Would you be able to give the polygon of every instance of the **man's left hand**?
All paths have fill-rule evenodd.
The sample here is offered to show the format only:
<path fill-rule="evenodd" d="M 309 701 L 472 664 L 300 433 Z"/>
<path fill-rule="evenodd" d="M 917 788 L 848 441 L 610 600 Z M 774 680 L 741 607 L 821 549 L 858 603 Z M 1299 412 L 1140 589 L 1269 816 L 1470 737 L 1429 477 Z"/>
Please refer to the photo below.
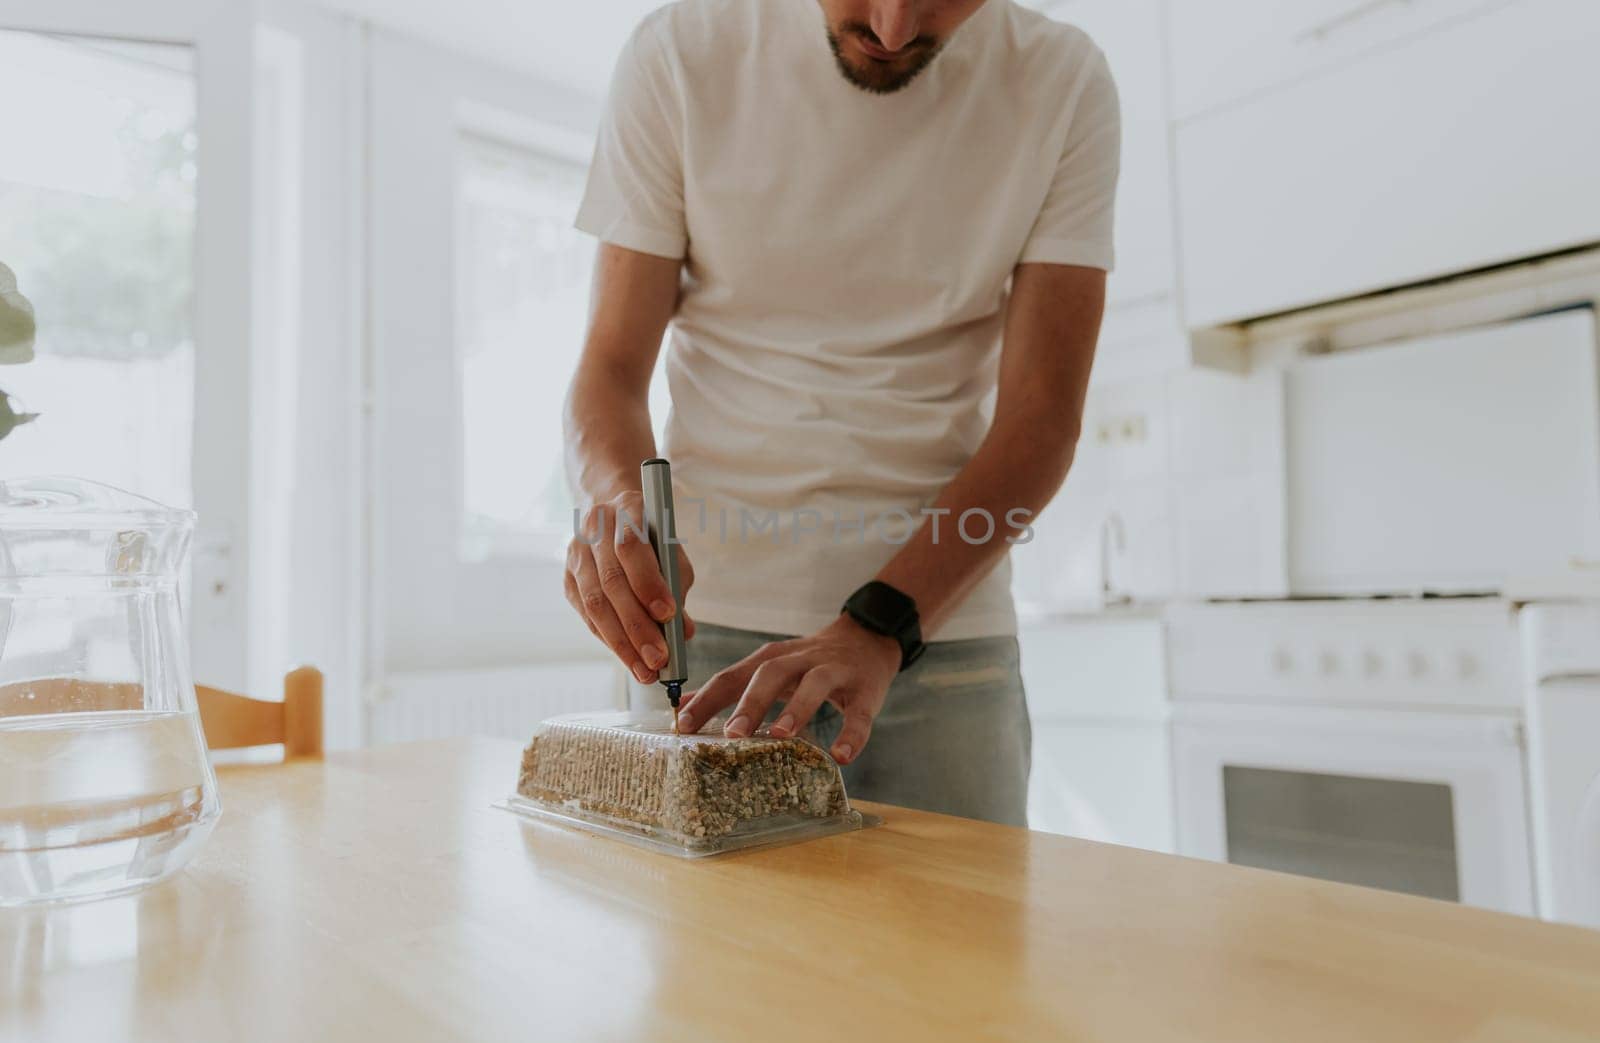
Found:
<path fill-rule="evenodd" d="M 848 764 L 861 754 L 901 663 L 902 651 L 894 639 L 868 631 L 843 614 L 836 621 L 813 635 L 768 644 L 715 676 L 682 703 L 679 720 L 680 733 L 692 734 L 727 706 L 737 703 L 723 733 L 734 738 L 748 737 L 758 728 L 775 702 L 785 701 L 783 712 L 769 731 L 775 738 L 788 738 L 801 732 L 824 702 L 832 702 L 843 714 L 843 727 L 829 752 L 839 764 Z"/>

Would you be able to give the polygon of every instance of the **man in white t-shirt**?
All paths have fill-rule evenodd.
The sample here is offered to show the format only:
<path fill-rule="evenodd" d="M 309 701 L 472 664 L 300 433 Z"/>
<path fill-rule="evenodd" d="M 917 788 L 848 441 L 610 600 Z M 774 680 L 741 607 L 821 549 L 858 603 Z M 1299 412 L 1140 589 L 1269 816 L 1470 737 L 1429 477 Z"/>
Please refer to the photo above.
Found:
<path fill-rule="evenodd" d="M 744 736 L 772 717 L 771 733 L 785 737 L 809 725 L 842 766 L 852 795 L 1007 822 L 1024 822 L 1030 734 L 1018 663 L 1007 551 L 1061 486 L 1073 457 L 1112 258 L 1112 215 L 1121 139 L 1115 89 L 1102 54 L 1083 33 L 1005 0 L 681 0 L 646 17 L 619 59 L 577 225 L 601 239 L 590 328 L 566 413 L 570 470 L 585 512 L 569 551 L 566 594 L 591 628 L 644 684 L 666 660 L 659 623 L 686 606 L 672 604 L 651 550 L 620 517 L 640 519 L 640 461 L 656 455 L 646 396 L 664 331 L 671 327 L 666 369 L 672 402 L 664 446 L 677 482 L 677 530 L 692 567 L 690 685 L 682 725 L 695 730 L 731 706 L 724 732 Z"/>

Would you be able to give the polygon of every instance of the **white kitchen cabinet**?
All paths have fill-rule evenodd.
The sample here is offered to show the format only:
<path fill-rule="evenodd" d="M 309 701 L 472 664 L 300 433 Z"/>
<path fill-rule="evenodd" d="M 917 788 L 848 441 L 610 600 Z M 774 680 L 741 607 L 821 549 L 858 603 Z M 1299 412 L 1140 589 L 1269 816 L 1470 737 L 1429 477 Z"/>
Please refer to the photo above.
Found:
<path fill-rule="evenodd" d="M 1032 769 L 1028 802 L 1028 825 L 1034 830 L 1171 853 L 1175 848 L 1168 725 L 1164 723 L 1084 721 L 1035 721 Z"/>
<path fill-rule="evenodd" d="M 1122 614 L 1026 622 L 1020 632 L 1022 672 L 1032 719 L 1034 742 L 1028 820 L 1031 828 L 1089 839 L 1166 851 L 1173 851 L 1174 839 L 1163 627 L 1157 615 Z"/>
<path fill-rule="evenodd" d="M 1171 43 L 1171 72 L 1174 118 L 1180 121 L 1333 69 L 1370 53 L 1432 32 L 1446 24 L 1502 7 L 1515 0 L 1331 0 L 1209 0 L 1205 3 L 1175 2 L 1167 4 Z"/>
<path fill-rule="evenodd" d="M 1512 3 L 1473 5 L 1421 32 L 1403 33 L 1351 61 L 1244 95 L 1179 122 L 1176 139 L 1185 318 L 1191 328 L 1229 323 L 1600 241 L 1600 134 L 1594 134 L 1594 99 L 1600 96 L 1600 5 L 1559 0 L 1522 0 Z M 1236 19 L 1217 16 L 1212 4 L 1190 16 L 1173 5 L 1177 29 L 1199 16 L 1236 28 Z"/>
<path fill-rule="evenodd" d="M 1165 627 L 1160 611 L 1123 609 L 1101 614 L 1024 619 L 1019 629 L 1023 676 L 1032 718 L 1039 720 L 1165 721 L 1167 716 L 1167 680 Z"/>

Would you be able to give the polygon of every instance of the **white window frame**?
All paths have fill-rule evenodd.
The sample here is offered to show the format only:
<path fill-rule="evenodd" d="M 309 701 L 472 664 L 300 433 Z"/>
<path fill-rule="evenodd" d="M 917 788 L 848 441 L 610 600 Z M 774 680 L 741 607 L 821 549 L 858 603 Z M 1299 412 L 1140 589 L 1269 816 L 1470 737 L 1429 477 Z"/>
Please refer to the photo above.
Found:
<path fill-rule="evenodd" d="M 466 149 L 503 150 L 509 155 L 569 165 L 586 175 L 590 160 L 589 139 L 559 126 L 543 123 L 472 100 L 462 99 L 457 106 L 455 141 L 458 195 L 456 206 L 456 236 L 460 236 L 464 203 L 459 194 L 461 169 Z M 503 558 L 563 560 L 571 529 L 571 521 L 532 526 L 523 531 L 496 534 L 482 547 L 471 547 L 466 537 L 465 506 L 465 485 L 463 481 L 462 530 L 458 537 L 458 552 L 464 562 L 477 563 Z M 456 372 L 457 386 L 462 396 L 460 417 L 465 421 L 465 348 L 459 341 L 462 320 L 457 312 Z M 456 271 L 457 287 L 463 273 Z"/>

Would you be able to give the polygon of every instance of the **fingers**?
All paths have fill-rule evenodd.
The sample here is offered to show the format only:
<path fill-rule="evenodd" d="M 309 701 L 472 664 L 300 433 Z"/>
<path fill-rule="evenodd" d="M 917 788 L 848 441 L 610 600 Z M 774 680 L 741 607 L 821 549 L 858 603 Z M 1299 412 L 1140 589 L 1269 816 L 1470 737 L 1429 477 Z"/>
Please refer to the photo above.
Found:
<path fill-rule="evenodd" d="M 569 550 L 567 580 L 564 584 L 569 598 L 591 629 L 642 684 L 654 675 L 639 658 L 602 587 L 593 557 L 586 546 L 576 541 Z"/>
<path fill-rule="evenodd" d="M 870 709 L 858 703 L 845 707 L 843 726 L 830 751 L 835 760 L 841 764 L 849 764 L 857 757 L 866 744 L 872 729 L 873 715 Z"/>
<path fill-rule="evenodd" d="M 670 590 L 662 574 L 654 549 L 642 532 L 642 523 L 636 525 L 631 519 L 621 518 L 616 526 L 613 551 L 626 576 L 634 597 L 641 606 L 645 607 L 650 617 L 659 623 L 668 621 L 676 610 Z"/>
<path fill-rule="evenodd" d="M 715 675 L 702 687 L 688 696 L 680 708 L 678 724 L 681 734 L 693 734 L 707 721 L 741 697 L 755 672 L 762 664 L 785 653 L 788 649 L 782 641 L 763 646 L 747 657 Z"/>
<path fill-rule="evenodd" d="M 642 683 L 652 683 L 656 678 L 656 672 L 667 660 L 664 638 L 659 624 L 651 618 L 636 596 L 628 575 L 618 558 L 612 540 L 603 540 L 593 547 L 593 563 L 597 572 L 598 582 L 638 659 L 647 667 L 642 677 L 636 670 L 635 675 Z"/>
<path fill-rule="evenodd" d="M 591 507 L 584 520 L 584 539 L 575 539 L 569 547 L 568 575 L 564 580 L 565 594 L 588 626 L 618 657 L 640 683 L 653 683 L 668 657 L 661 625 L 684 607 L 675 603 L 644 530 L 637 494 Z M 694 581 L 694 573 L 685 550 L 680 545 L 676 549 L 682 583 L 679 601 Z M 694 636 L 695 625 L 684 613 L 685 638 Z"/>
<path fill-rule="evenodd" d="M 750 736 L 765 718 L 768 711 L 777 700 L 788 696 L 806 673 L 807 663 L 803 656 L 789 655 L 770 659 L 756 668 L 724 730 L 724 734 L 731 738 L 745 738 Z"/>
<path fill-rule="evenodd" d="M 831 665 L 822 665 L 806 672 L 785 705 L 782 713 L 771 729 L 771 734 L 777 738 L 791 738 L 806 727 L 823 703 L 842 690 L 845 679 L 841 670 Z"/>
<path fill-rule="evenodd" d="M 680 706 L 678 725 L 680 734 L 694 734 L 707 721 L 739 698 L 756 666 L 747 660 L 736 664 L 716 674 L 704 685 L 688 697 Z"/>

